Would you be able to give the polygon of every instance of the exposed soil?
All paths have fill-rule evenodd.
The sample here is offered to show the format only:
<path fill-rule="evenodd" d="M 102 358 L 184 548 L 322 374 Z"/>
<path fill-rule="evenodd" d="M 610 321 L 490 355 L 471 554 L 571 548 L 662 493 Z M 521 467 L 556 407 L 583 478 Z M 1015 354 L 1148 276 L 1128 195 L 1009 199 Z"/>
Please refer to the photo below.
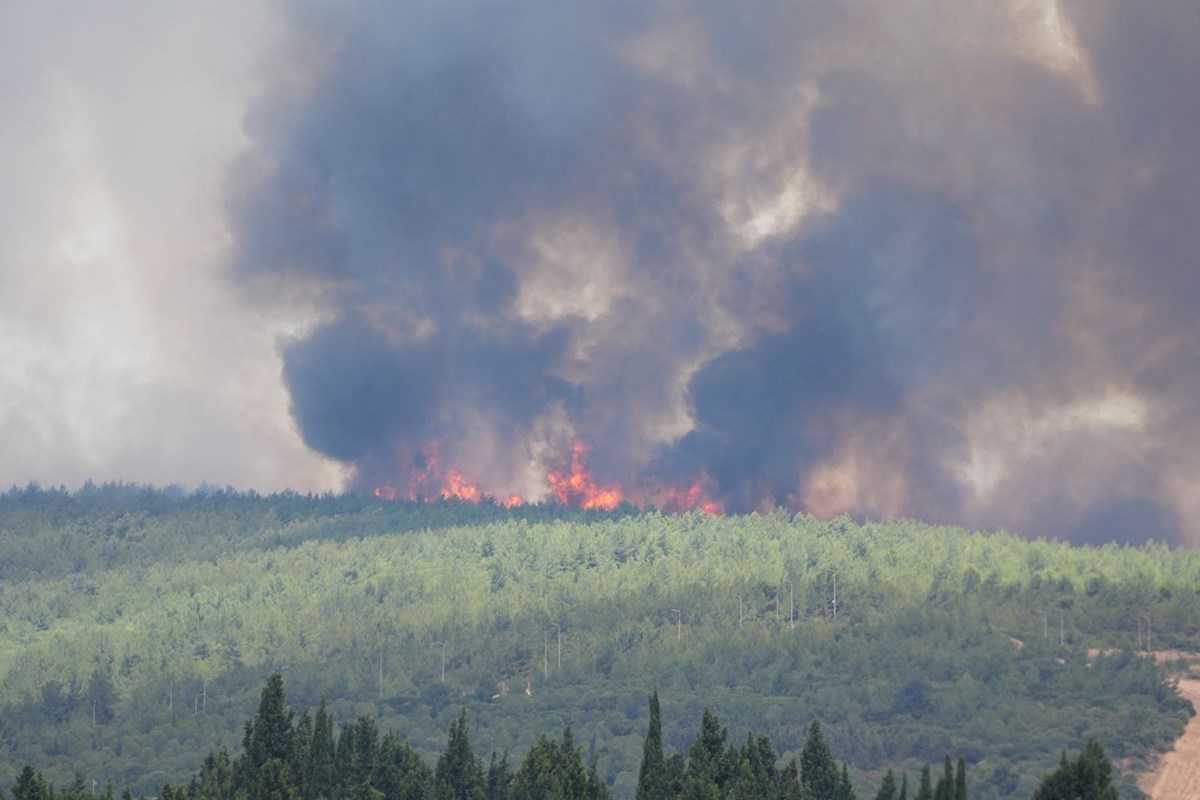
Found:
<path fill-rule="evenodd" d="M 1163 757 L 1153 771 L 1145 773 L 1138 778 L 1138 786 L 1152 800 L 1197 800 L 1200 796 L 1200 677 L 1195 676 L 1194 667 L 1189 673 L 1178 678 L 1178 690 L 1181 696 L 1190 701 L 1198 713 L 1187 723 L 1184 733 L 1174 744 L 1174 749 Z M 1155 652 L 1158 661 L 1200 658 L 1197 653 Z"/>

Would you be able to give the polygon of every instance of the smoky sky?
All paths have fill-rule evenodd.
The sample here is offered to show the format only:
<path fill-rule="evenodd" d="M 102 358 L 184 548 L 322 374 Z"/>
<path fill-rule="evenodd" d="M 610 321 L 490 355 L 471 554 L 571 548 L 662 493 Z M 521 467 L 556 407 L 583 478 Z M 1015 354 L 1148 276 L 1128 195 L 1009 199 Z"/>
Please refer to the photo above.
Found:
<path fill-rule="evenodd" d="M 293 419 L 310 448 L 353 467 L 357 489 L 403 480 L 424 447 L 492 494 L 545 498 L 545 472 L 562 464 L 572 440 L 587 439 L 597 480 L 618 482 L 636 499 L 639 485 L 698 479 L 731 512 L 787 507 L 826 516 L 915 517 L 1081 541 L 1200 541 L 1200 416 L 1197 412 L 1200 174 L 1193 133 L 1200 128 L 1200 6 L 1186 2 L 911 2 L 609 3 L 582 7 L 530 0 L 502 5 L 484 2 L 304 4 L 289 6 L 288 33 L 243 121 L 249 149 L 228 169 L 224 205 L 233 243 L 227 274 L 251 303 L 306 303 L 311 321 L 279 342 Z"/>
<path fill-rule="evenodd" d="M 310 313 L 299 308 L 287 318 L 252 301 L 227 279 L 229 236 L 223 209 L 229 162 L 248 146 L 242 123 L 248 106 L 266 88 L 259 78 L 267 53 L 285 38 L 285 24 L 264 4 L 217 0 L 204 6 L 122 0 L 102 4 L 53 0 L 37 4 L 0 3 L 0 347 L 0 485 L 80 486 L 86 479 L 195 486 L 203 482 L 266 490 L 325 491 L 336 487 L 347 467 L 305 447 L 289 414 L 289 397 L 281 382 L 277 336 L 303 325 Z"/>

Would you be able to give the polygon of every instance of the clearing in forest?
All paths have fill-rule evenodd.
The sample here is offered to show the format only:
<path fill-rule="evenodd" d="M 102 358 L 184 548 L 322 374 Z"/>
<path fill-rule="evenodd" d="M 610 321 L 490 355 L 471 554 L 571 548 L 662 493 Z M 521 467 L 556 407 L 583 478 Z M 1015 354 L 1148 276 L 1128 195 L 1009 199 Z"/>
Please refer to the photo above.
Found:
<path fill-rule="evenodd" d="M 1173 750 L 1164 755 L 1153 771 L 1143 774 L 1138 781 L 1139 788 L 1152 800 L 1195 800 L 1200 797 L 1200 680 L 1193 673 L 1179 677 L 1178 688 L 1180 695 L 1191 702 L 1198 713 L 1190 719 L 1181 737 L 1175 742 Z M 1159 661 L 1182 658 L 1195 659 L 1200 656 L 1192 653 L 1160 652 L 1155 654 Z"/>

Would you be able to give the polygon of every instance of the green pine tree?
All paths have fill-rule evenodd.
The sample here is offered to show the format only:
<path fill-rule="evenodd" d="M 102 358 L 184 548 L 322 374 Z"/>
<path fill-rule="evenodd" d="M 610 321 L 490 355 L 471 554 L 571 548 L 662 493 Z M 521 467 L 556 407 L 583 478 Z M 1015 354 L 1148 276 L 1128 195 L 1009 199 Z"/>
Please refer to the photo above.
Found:
<path fill-rule="evenodd" d="M 690 748 L 688 762 L 682 780 L 682 797 L 686 800 L 714 800 L 721 797 L 725 778 L 725 744 L 727 733 L 720 725 L 719 721 L 709 708 L 705 708 L 703 713 L 700 732 Z"/>
<path fill-rule="evenodd" d="M 312 760 L 311 755 L 314 721 L 307 708 L 301 715 L 292 732 L 292 753 L 289 765 L 292 776 L 302 800 L 308 800 L 308 774 Z"/>
<path fill-rule="evenodd" d="M 560 756 L 558 744 L 542 734 L 538 738 L 513 776 L 510 789 L 510 800 L 555 800 L 565 796 L 562 791 L 559 769 Z"/>
<path fill-rule="evenodd" d="M 303 800 L 314 800 L 331 797 L 334 784 L 334 769 L 335 747 L 332 730 L 332 720 L 328 712 L 326 700 L 322 695 L 312 726 L 311 739 L 307 748 L 308 760 L 303 766 L 304 779 L 302 783 L 302 792 Z"/>
<path fill-rule="evenodd" d="M 340 798 L 345 795 L 354 759 L 354 751 L 356 744 L 356 739 L 354 735 L 353 726 L 344 726 L 337 739 L 334 755 L 333 780 L 328 797 Z"/>
<path fill-rule="evenodd" d="M 344 781 L 344 793 L 351 800 L 375 800 L 379 792 L 373 787 L 376 775 L 378 754 L 378 734 L 374 716 L 362 715 L 349 729 L 349 735 L 354 743 Z"/>
<path fill-rule="evenodd" d="M 656 690 L 649 699 L 650 715 L 648 731 L 644 741 L 643 754 L 635 796 L 636 800 L 668 800 L 667 775 L 662 736 L 659 699 Z"/>
<path fill-rule="evenodd" d="M 117 696 L 108 670 L 98 667 L 91 673 L 86 694 L 90 711 L 96 724 L 104 725 L 113 720 Z"/>
<path fill-rule="evenodd" d="M 898 794 L 893 771 L 890 768 L 884 777 L 879 790 L 876 795 L 875 800 L 898 800 Z"/>
<path fill-rule="evenodd" d="M 262 692 L 259 706 L 254 718 L 247 726 L 243 757 L 248 763 L 251 773 L 255 773 L 265 765 L 268 760 L 275 759 L 286 765 L 292 761 L 292 721 L 294 712 L 284 705 L 285 696 L 282 675 L 275 672 L 269 679 Z"/>
<path fill-rule="evenodd" d="M 484 790 L 482 768 L 472 751 L 467 731 L 466 712 L 465 707 L 451 726 L 449 740 L 445 750 L 437 762 L 434 773 L 437 796 L 443 800 L 483 800 Z"/>
<path fill-rule="evenodd" d="M 731 787 L 728 796 L 729 800 L 763 800 L 768 796 L 761 791 L 754 773 L 754 769 L 749 759 L 743 759 L 740 764 L 738 774 Z"/>
<path fill-rule="evenodd" d="M 509 800 L 509 789 L 512 779 L 512 775 L 507 763 L 507 751 L 498 761 L 494 750 L 486 775 L 485 800 Z"/>
<path fill-rule="evenodd" d="M 856 796 L 849 775 L 847 764 L 843 761 L 841 775 L 837 792 L 837 800 L 856 800 Z"/>
<path fill-rule="evenodd" d="M 701 775 L 715 782 L 719 775 L 725 751 L 725 744 L 727 733 L 720 725 L 719 721 L 709 708 L 705 708 L 703 713 L 700 732 L 690 749 L 687 771 L 689 775 Z"/>
<path fill-rule="evenodd" d="M 74 775 L 71 785 L 66 789 L 57 795 L 58 800 L 85 800 L 90 797 L 89 791 L 82 774 L 77 771 Z M 177 787 L 182 791 L 184 787 Z M 51 789 L 51 794 L 54 794 Z"/>
<path fill-rule="evenodd" d="M 193 795 L 198 800 L 231 800 L 233 793 L 233 767 L 228 751 L 223 747 L 217 751 L 210 751 L 203 763 L 201 770 L 194 782 L 196 787 L 194 794 L 189 788 L 189 795 Z"/>
<path fill-rule="evenodd" d="M 31 764 L 26 764 L 20 773 L 12 789 L 14 800 L 50 800 L 49 789 L 41 774 L 33 768 Z"/>
<path fill-rule="evenodd" d="M 966 769 L 965 758 L 960 755 L 957 763 L 957 767 L 955 777 L 955 788 L 953 800 L 968 800 L 966 781 Z"/>
<path fill-rule="evenodd" d="M 257 772 L 255 783 L 250 793 L 250 800 L 298 800 L 299 795 L 293 784 L 290 767 L 287 762 L 279 758 L 270 757 L 260 768 Z"/>
<path fill-rule="evenodd" d="M 432 777 L 431 770 L 407 742 L 401 743 L 394 732 L 389 732 L 382 740 L 379 749 L 375 786 L 387 800 L 427 800 Z M 489 797 L 485 800 L 504 800 L 504 797 Z"/>
<path fill-rule="evenodd" d="M 954 782 L 954 773 L 952 764 L 949 755 L 946 755 L 944 759 L 944 769 L 943 773 L 939 778 L 936 785 L 933 796 L 934 800 L 953 800 Z"/>
<path fill-rule="evenodd" d="M 749 736 L 747 742 L 742 751 L 742 763 L 749 765 L 751 775 L 754 781 L 757 793 L 762 797 L 770 797 L 776 795 L 780 787 L 779 776 L 776 766 L 777 755 L 767 736 Z"/>
<path fill-rule="evenodd" d="M 571 728 L 568 724 L 564 729 L 559 750 L 559 758 L 558 769 L 560 776 L 560 783 L 564 796 L 574 798 L 581 798 L 586 795 L 588 783 L 587 778 L 587 772 L 582 760 L 581 750 L 575 746 Z"/>
<path fill-rule="evenodd" d="M 685 756 L 681 753 L 675 752 L 667 759 L 665 764 L 667 791 L 668 798 L 676 798 L 682 795 L 687 766 Z"/>
<path fill-rule="evenodd" d="M 823 737 L 819 721 L 814 720 L 810 727 L 809 735 L 802 749 L 800 759 L 802 784 L 809 790 L 815 800 L 840 800 L 841 775 L 831 751 Z"/>
<path fill-rule="evenodd" d="M 926 763 L 922 768 L 920 775 L 919 787 L 914 800 L 933 800 L 933 793 L 931 781 L 931 771 L 930 764 Z"/>
<path fill-rule="evenodd" d="M 1118 800 L 1119 794 L 1111 782 L 1112 766 L 1101 746 L 1095 739 L 1090 739 L 1076 761 L 1069 761 L 1064 752 L 1058 769 L 1046 777 L 1035 792 L 1032 800 Z"/>

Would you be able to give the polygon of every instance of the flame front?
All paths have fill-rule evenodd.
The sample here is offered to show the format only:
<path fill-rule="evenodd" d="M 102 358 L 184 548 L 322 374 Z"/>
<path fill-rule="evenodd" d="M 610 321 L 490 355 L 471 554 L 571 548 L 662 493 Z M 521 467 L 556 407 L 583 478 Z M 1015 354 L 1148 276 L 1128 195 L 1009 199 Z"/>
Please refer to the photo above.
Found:
<path fill-rule="evenodd" d="M 571 443 L 571 460 L 569 472 L 559 471 L 552 471 L 546 476 L 553 495 L 559 503 L 584 509 L 613 510 L 621 503 L 622 497 L 620 484 L 598 486 L 592 474 L 587 470 L 586 463 L 590 445 L 583 440 L 577 439 Z"/>
<path fill-rule="evenodd" d="M 458 470 L 452 468 L 447 470 L 441 493 L 442 499 L 457 499 L 477 503 L 481 498 L 481 493 L 477 486 L 466 481 Z"/>
<path fill-rule="evenodd" d="M 707 491 L 697 480 L 688 486 L 678 485 L 673 485 L 668 488 L 661 503 L 661 510 L 670 513 L 682 513 L 693 510 L 698 510 L 707 515 L 716 516 L 722 515 L 724 510 L 721 504 L 711 499 Z"/>
<path fill-rule="evenodd" d="M 642 486 L 631 499 L 625 496 L 619 483 L 600 485 L 586 464 L 591 447 L 587 440 L 577 439 L 570 444 L 569 466 L 549 472 L 546 477 L 553 501 L 565 506 L 588 510 L 612 511 L 624 502 L 631 502 L 640 508 L 655 507 L 666 513 L 682 513 L 697 511 L 711 515 L 721 515 L 724 509 L 719 502 L 713 500 L 701 479 L 665 485 L 651 479 L 649 488 Z M 501 500 L 495 495 L 482 491 L 477 484 L 470 482 L 457 468 L 441 468 L 438 442 L 430 442 L 398 460 L 404 465 L 407 478 L 402 488 L 388 484 L 373 488 L 374 497 L 389 500 L 403 499 L 413 501 L 428 499 L 454 500 L 475 503 L 486 501 L 511 509 L 526 502 L 520 495 L 512 494 Z"/>
<path fill-rule="evenodd" d="M 417 453 L 406 457 L 408 481 L 403 489 L 387 484 L 373 489 L 374 497 L 390 500 L 400 499 L 413 500 L 439 498 L 446 500 L 458 500 L 477 503 L 484 497 L 476 485 L 466 480 L 459 470 L 452 468 L 441 470 L 438 442 L 431 442 L 422 446 Z"/>

